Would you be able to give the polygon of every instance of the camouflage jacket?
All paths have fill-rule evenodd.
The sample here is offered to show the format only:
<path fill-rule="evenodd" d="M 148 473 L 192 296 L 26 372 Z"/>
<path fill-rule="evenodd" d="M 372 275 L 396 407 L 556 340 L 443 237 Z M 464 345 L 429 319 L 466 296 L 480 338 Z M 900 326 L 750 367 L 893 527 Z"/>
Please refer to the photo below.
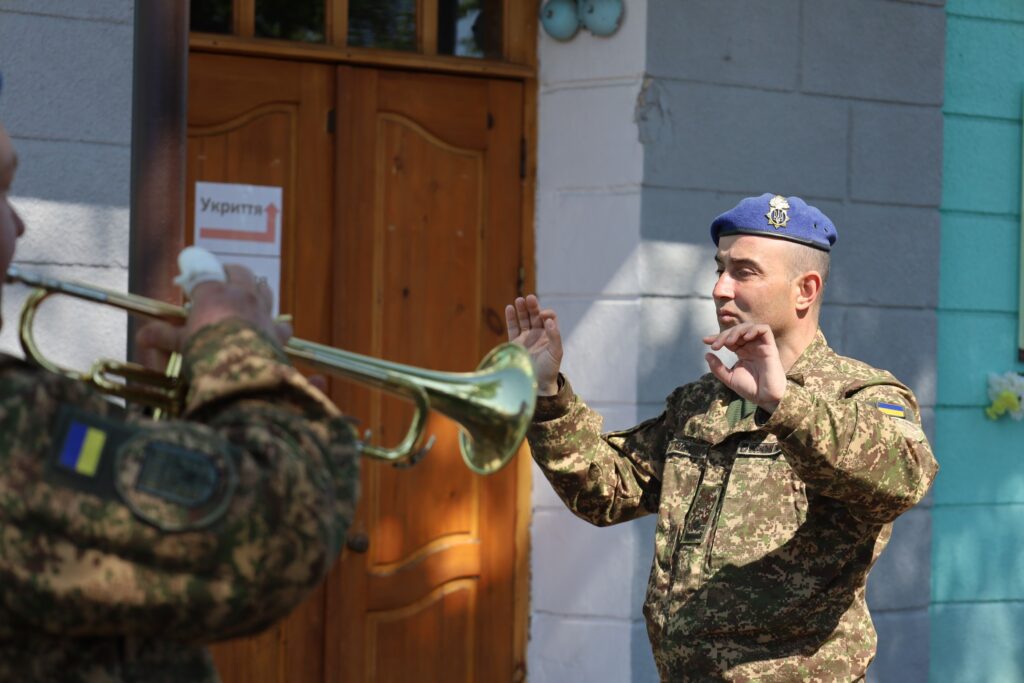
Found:
<path fill-rule="evenodd" d="M 650 638 L 661 677 L 667 681 L 852 681 L 862 676 L 875 653 L 876 638 L 865 600 L 866 576 L 890 537 L 892 520 L 923 498 L 937 471 L 912 392 L 890 374 L 832 352 L 820 332 L 787 374 L 787 390 L 775 413 L 742 409 L 745 403 L 710 374 L 671 393 L 661 415 L 628 430 L 600 435 L 601 418 L 574 395 L 566 381 L 557 397 L 542 398 L 529 437 L 533 455 L 560 497 L 577 516 L 599 526 L 657 513 L 655 551 L 644 608 Z"/>
<path fill-rule="evenodd" d="M 219 680 L 203 643 L 259 631 L 286 615 L 322 579 L 336 557 L 354 512 L 359 480 L 354 431 L 329 401 L 288 364 L 279 347 L 250 326 L 234 319 L 200 330 L 184 352 L 184 375 L 190 387 L 184 420 L 158 423 L 129 415 L 87 387 L 0 355 L 0 681 L 82 683 L 133 682 L 202 683 Z"/>

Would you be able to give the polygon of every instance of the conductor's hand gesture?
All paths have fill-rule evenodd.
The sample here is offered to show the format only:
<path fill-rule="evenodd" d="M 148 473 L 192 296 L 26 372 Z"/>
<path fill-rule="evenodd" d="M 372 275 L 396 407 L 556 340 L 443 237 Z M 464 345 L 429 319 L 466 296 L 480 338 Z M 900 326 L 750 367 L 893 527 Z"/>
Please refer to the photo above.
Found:
<path fill-rule="evenodd" d="M 719 380 L 743 398 L 749 400 L 770 413 L 776 409 L 786 390 L 787 383 L 785 370 L 782 364 L 773 333 L 768 325 L 747 322 L 727 329 L 716 335 L 707 336 L 702 340 L 714 351 L 724 347 L 735 353 L 739 359 L 731 369 L 713 354 L 708 353 L 705 357 L 711 371 Z"/>
<path fill-rule="evenodd" d="M 558 393 L 557 379 L 563 355 L 562 341 L 555 312 L 550 309 L 541 310 L 539 301 L 535 295 L 531 294 L 524 298 L 517 298 L 513 305 L 505 306 L 506 318 L 509 341 L 522 345 L 529 352 L 537 378 L 539 395 L 553 395 Z"/>

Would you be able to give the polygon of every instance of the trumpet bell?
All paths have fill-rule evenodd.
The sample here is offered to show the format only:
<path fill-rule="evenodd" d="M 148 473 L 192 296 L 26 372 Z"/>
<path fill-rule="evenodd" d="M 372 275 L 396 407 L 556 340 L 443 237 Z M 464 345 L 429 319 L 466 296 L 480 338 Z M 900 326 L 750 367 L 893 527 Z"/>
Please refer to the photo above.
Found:
<path fill-rule="evenodd" d="M 293 358 L 334 374 L 348 377 L 406 398 L 416 405 L 412 424 L 401 444 L 391 449 L 364 444 L 363 454 L 395 464 L 410 464 L 419 460 L 428 448 L 421 447 L 428 410 L 435 410 L 456 422 L 461 428 L 459 440 L 462 457 L 467 467 L 477 474 L 493 474 L 507 464 L 516 453 L 532 420 L 536 402 L 537 382 L 528 352 L 521 346 L 509 343 L 502 344 L 491 350 L 472 373 L 440 372 L 384 360 L 293 338 L 285 346 L 286 352 Z"/>
<path fill-rule="evenodd" d="M 472 383 L 473 388 L 471 396 L 460 397 L 462 404 L 456 414 L 451 416 L 461 425 L 460 448 L 466 467 L 479 474 L 491 474 L 502 468 L 515 455 L 527 432 L 535 409 L 537 386 L 529 354 L 523 347 L 513 344 L 503 344 L 491 350 L 479 365 L 475 374 L 479 379 Z M 432 407 L 444 413 L 443 399 L 432 397 Z"/>

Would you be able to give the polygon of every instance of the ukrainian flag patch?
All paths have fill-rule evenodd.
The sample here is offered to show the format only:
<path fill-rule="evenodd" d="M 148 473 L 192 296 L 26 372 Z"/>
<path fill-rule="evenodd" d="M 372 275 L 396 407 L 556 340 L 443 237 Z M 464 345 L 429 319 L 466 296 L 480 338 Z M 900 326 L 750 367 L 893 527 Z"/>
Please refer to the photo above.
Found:
<path fill-rule="evenodd" d="M 876 403 L 876 405 L 879 410 L 884 414 L 894 417 L 902 418 L 906 418 L 906 410 L 903 406 L 896 404 L 881 402 Z"/>
<path fill-rule="evenodd" d="M 129 425 L 68 404 L 62 404 L 57 412 L 53 430 L 54 435 L 46 469 L 45 479 L 56 486 L 93 494 L 107 500 L 115 500 L 116 494 L 112 476 L 117 448 L 136 430 Z"/>
<path fill-rule="evenodd" d="M 103 429 L 72 418 L 65 434 L 58 461 L 60 465 L 66 469 L 88 477 L 94 477 L 98 470 L 105 443 L 107 439 L 107 432 Z"/>

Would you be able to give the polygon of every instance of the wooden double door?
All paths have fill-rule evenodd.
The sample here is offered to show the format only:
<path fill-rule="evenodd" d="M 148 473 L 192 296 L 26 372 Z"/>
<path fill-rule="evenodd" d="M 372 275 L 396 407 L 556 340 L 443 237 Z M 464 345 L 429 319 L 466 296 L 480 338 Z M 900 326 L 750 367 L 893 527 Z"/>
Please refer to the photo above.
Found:
<path fill-rule="evenodd" d="M 191 243 L 196 181 L 282 187 L 280 281 L 281 311 L 293 314 L 297 336 L 398 362 L 445 371 L 471 371 L 487 350 L 504 339 L 502 306 L 517 294 L 522 271 L 521 168 L 523 85 L 514 81 L 194 53 L 189 61 L 188 239 Z M 525 506 L 520 504 L 523 466 L 514 464 L 488 478 L 472 474 L 461 463 L 454 424 L 435 414 L 429 423 L 438 443 L 422 462 L 406 470 L 364 459 L 361 504 L 346 550 L 325 583 L 287 620 L 258 636 L 217 645 L 213 650 L 224 682 L 500 681 L 521 680 L 525 633 Z M 408 404 L 349 382 L 331 381 L 332 398 L 385 445 L 395 445 L 407 427 Z"/>

